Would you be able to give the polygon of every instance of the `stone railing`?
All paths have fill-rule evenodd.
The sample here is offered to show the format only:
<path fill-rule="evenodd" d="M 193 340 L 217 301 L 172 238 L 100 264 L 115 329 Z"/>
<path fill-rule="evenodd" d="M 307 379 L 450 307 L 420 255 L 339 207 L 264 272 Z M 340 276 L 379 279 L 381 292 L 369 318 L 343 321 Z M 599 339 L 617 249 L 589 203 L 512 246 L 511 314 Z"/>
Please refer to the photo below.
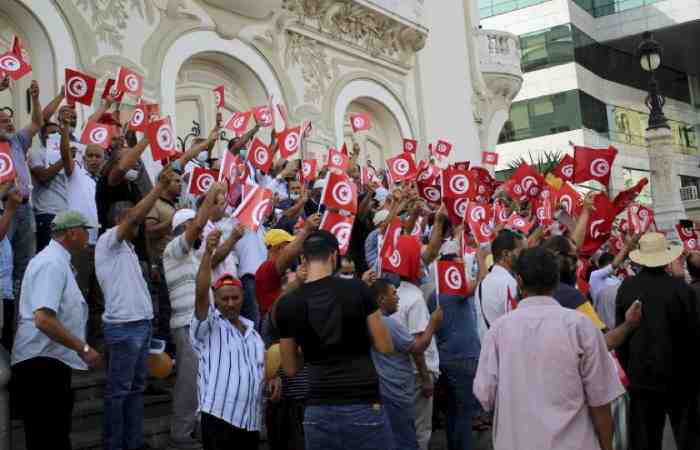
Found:
<path fill-rule="evenodd" d="M 688 186 L 684 187 L 681 187 L 680 192 L 681 197 L 682 201 L 698 200 L 699 198 L 698 194 L 698 190 L 696 186 Z"/>
<path fill-rule="evenodd" d="M 511 33 L 500 31 L 479 29 L 476 34 L 479 52 L 479 63 L 481 72 L 485 74 L 490 73 L 508 74 L 522 79 L 521 58 L 521 52 L 518 37 Z"/>

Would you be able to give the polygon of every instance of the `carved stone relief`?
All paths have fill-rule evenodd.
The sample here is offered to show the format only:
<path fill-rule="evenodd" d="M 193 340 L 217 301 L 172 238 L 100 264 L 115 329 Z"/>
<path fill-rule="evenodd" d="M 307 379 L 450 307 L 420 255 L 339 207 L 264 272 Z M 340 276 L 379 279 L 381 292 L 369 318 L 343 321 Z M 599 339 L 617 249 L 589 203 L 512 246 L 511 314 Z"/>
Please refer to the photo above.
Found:
<path fill-rule="evenodd" d="M 287 46 L 285 54 L 285 64 L 288 66 L 296 65 L 300 67 L 305 86 L 304 101 L 313 104 L 319 104 L 324 96 L 328 83 L 337 75 L 329 62 L 324 46 L 317 41 L 313 39 L 291 31 L 287 31 Z"/>

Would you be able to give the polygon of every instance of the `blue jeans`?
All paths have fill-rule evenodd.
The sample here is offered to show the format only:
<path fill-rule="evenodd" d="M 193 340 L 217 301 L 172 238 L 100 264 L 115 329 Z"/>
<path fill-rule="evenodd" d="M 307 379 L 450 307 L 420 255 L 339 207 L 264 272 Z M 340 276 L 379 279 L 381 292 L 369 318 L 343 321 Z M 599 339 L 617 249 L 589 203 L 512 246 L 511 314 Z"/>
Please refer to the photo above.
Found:
<path fill-rule="evenodd" d="M 14 265 L 13 270 L 14 292 L 15 299 L 19 299 L 22 280 L 27 266 L 31 258 L 33 258 L 36 252 L 36 223 L 33 209 L 30 203 L 26 203 L 19 206 L 16 210 L 8 236 L 11 242 L 13 255 L 13 261 Z"/>
<path fill-rule="evenodd" d="M 360 450 L 387 450 L 389 443 L 387 420 L 383 406 L 379 404 L 356 404 L 352 405 L 321 405 L 307 406 L 304 419 L 304 426 L 306 450 L 343 450 L 347 449 Z"/>
<path fill-rule="evenodd" d="M 477 401 L 473 393 L 473 384 L 478 361 L 475 357 L 466 359 L 440 362 L 440 369 L 446 381 L 448 392 L 447 398 L 448 406 L 446 417 L 448 450 L 469 450 L 473 449 L 472 436 L 472 419 Z"/>
<path fill-rule="evenodd" d="M 241 310 L 240 315 L 250 320 L 255 324 L 256 330 L 260 330 L 260 311 L 256 299 L 255 276 L 246 275 L 241 278 L 244 291 L 244 301 Z"/>
<path fill-rule="evenodd" d="M 150 321 L 145 320 L 118 324 L 104 323 L 104 337 L 108 360 L 105 393 L 104 424 L 104 450 L 132 450 L 141 448 L 144 444 L 143 435 L 144 409 L 143 395 L 147 374 L 147 365 L 152 329 Z"/>
<path fill-rule="evenodd" d="M 414 403 L 409 399 L 407 403 L 396 402 L 385 397 L 383 401 L 390 427 L 391 446 L 388 448 L 396 450 L 418 450 L 418 444 L 416 435 Z"/>

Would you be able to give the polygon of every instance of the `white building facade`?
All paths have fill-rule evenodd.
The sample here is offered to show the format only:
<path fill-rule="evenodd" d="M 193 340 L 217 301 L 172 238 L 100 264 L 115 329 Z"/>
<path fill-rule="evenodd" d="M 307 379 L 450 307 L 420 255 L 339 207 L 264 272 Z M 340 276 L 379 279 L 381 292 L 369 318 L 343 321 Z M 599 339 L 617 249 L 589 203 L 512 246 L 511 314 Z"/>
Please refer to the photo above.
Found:
<path fill-rule="evenodd" d="M 645 104 L 649 74 L 642 71 L 635 52 L 643 32 L 650 31 L 663 46 L 662 65 L 656 74 L 662 94 L 666 96 L 664 111 L 671 129 L 674 156 L 673 176 L 681 189 L 686 212 L 691 218 L 700 216 L 700 202 L 696 201 L 700 177 L 698 142 L 700 118 L 699 59 L 697 55 L 700 48 L 700 7 L 696 0 L 479 0 L 480 23 L 485 28 L 508 31 L 519 36 L 522 52 L 523 85 L 512 106 L 509 118 L 499 138 L 500 169 L 505 169 L 510 161 L 547 151 L 573 153 L 570 143 L 595 147 L 613 145 L 619 149 L 610 190 L 612 195 L 645 177 L 650 177 L 649 150 L 646 138 L 648 110 Z M 653 185 L 649 185 L 640 199 L 651 204 Z"/>
<path fill-rule="evenodd" d="M 0 50 L 8 49 L 15 34 L 23 41 L 31 57 L 33 73 L 17 82 L 11 91 L 0 92 L 0 106 L 13 108 L 18 127 L 29 122 L 25 93 L 31 79 L 39 80 L 43 105 L 55 96 L 63 82 L 65 68 L 74 68 L 98 78 L 97 93 L 101 92 L 107 77 L 113 78 L 121 65 L 144 75 L 144 101 L 159 103 L 161 114 L 172 116 L 178 136 L 184 141 L 196 125 L 204 137 L 216 122 L 213 88 L 225 85 L 224 121 L 233 111 L 245 111 L 268 102 L 268 96 L 285 106 L 290 126 L 312 121 L 314 130 L 306 142 L 306 157 L 324 158 L 328 147 L 352 142 L 348 116 L 353 113 L 369 113 L 372 129 L 359 137 L 364 159 L 381 168 L 385 159 L 402 151 L 402 137 L 419 139 L 419 157 L 427 157 L 427 143 L 443 139 L 454 144 L 453 160 L 481 162 L 481 151 L 494 145 L 522 79 L 519 64 L 520 56 L 515 35 L 478 30 L 477 4 L 469 0 L 445 0 L 430 6 L 426 0 L 140 0 L 6 0 L 0 3 Z M 85 120 L 98 104 L 98 94 L 91 109 L 79 106 L 79 120 Z M 135 101 L 126 100 L 121 110 L 128 114 Z M 146 161 L 155 170 L 157 164 Z"/>

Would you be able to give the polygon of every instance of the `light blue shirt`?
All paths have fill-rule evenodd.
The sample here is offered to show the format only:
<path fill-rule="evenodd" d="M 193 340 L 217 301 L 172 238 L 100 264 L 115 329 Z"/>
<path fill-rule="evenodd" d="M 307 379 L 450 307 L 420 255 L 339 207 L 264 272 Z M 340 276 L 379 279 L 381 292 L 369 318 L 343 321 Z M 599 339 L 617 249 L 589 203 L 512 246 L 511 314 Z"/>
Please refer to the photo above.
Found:
<path fill-rule="evenodd" d="M 150 294 L 137 256 L 131 243 L 126 240 L 121 241 L 117 240 L 117 226 L 107 230 L 98 240 L 95 251 L 95 268 L 97 278 L 105 299 L 105 311 L 102 318 L 105 323 L 122 323 L 153 319 L 153 309 Z"/>
<path fill-rule="evenodd" d="M 394 348 L 394 352 L 387 354 L 378 353 L 372 349 L 371 353 L 374 364 L 380 380 L 380 391 L 384 400 L 393 402 L 396 406 L 407 405 L 413 405 L 413 398 L 415 378 L 410 354 L 410 350 L 415 341 L 415 337 L 411 335 L 405 327 L 394 318 L 382 315 L 382 320 L 390 332 Z"/>
<path fill-rule="evenodd" d="M 75 369 L 87 371 L 87 367 L 75 351 L 53 341 L 36 327 L 34 321 L 34 313 L 40 309 L 48 309 L 54 312 L 58 321 L 72 334 L 84 341 L 88 314 L 88 307 L 78 286 L 70 263 L 71 257 L 68 251 L 58 242 L 51 240 L 48 246 L 34 257 L 29 263 L 23 278 L 19 309 L 18 327 L 13 347 L 11 365 L 36 357 L 48 357 L 56 359 Z"/>
<path fill-rule="evenodd" d="M 0 242 L 0 299 L 14 299 L 13 286 L 13 256 L 12 247 L 9 239 L 6 235 Z M 2 209 L 0 209 L 0 216 L 2 216 Z M 5 318 L 6 323 L 9 319 Z"/>
<path fill-rule="evenodd" d="M 9 140 L 10 145 L 11 155 L 17 175 L 18 186 L 23 195 L 27 195 L 31 193 L 32 187 L 31 177 L 27 160 L 27 151 L 31 145 L 32 140 L 27 129 L 23 129 L 11 136 Z"/>

